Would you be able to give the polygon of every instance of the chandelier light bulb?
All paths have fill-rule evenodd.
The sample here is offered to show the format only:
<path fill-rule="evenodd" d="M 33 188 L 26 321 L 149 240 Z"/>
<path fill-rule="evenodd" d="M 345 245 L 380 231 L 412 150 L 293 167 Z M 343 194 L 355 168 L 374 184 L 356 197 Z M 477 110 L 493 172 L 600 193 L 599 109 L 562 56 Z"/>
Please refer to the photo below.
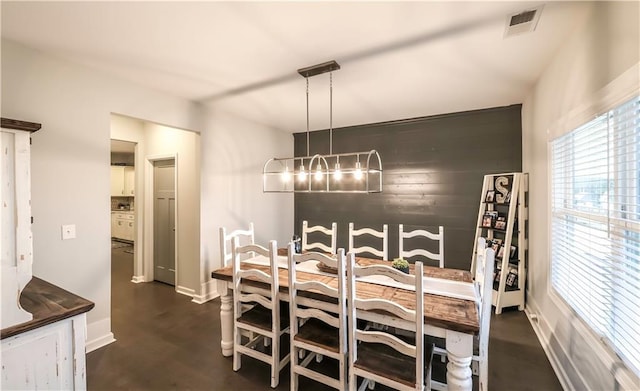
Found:
<path fill-rule="evenodd" d="M 303 164 L 301 164 L 300 169 L 298 175 L 298 179 L 300 182 L 304 182 L 306 179 L 307 174 L 306 172 Z"/>
<path fill-rule="evenodd" d="M 357 164 L 356 165 L 354 174 L 354 178 L 357 180 L 361 180 L 363 175 L 360 162 L 359 161 L 355 163 Z"/>
<path fill-rule="evenodd" d="M 342 177 L 342 173 L 340 168 L 340 164 L 338 163 L 336 163 L 334 173 L 334 179 L 339 181 Z"/>
<path fill-rule="evenodd" d="M 288 169 L 288 167 L 285 167 L 285 169 L 282 174 L 282 180 L 285 182 L 289 182 L 291 178 L 291 174 Z"/>
<path fill-rule="evenodd" d="M 322 178 L 322 168 L 320 163 L 318 163 L 317 168 L 315 173 L 315 177 L 316 181 L 320 181 Z"/>

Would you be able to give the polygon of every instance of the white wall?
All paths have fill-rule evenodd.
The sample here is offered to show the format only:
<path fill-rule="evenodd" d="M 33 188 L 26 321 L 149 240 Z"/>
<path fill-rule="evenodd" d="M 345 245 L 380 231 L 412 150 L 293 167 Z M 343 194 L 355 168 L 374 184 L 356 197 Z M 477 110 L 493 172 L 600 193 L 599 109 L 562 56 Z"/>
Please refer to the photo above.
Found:
<path fill-rule="evenodd" d="M 640 11 L 638 2 L 615 3 L 611 2 L 599 2 L 594 4 L 588 19 L 560 49 L 523 104 L 523 169 L 530 174 L 529 267 L 527 305 L 529 313 L 538 315 L 538 321 L 533 323 L 566 389 L 589 390 L 640 389 L 639 379 L 622 367 L 620 362 L 572 313 L 564 303 L 550 295 L 549 278 L 549 223 L 548 219 L 549 175 L 547 159 L 548 131 L 552 133 L 569 123 L 562 120 L 570 116 L 580 115 L 586 119 L 584 110 L 592 102 L 599 91 L 639 62 L 640 34 L 638 26 Z M 632 82 L 638 85 L 638 74 L 636 69 Z"/>
<path fill-rule="evenodd" d="M 193 221 L 201 220 L 203 229 L 184 229 L 181 234 L 192 236 L 192 244 L 187 247 L 184 256 L 190 263 L 184 267 L 184 279 L 179 282 L 194 290 L 194 296 L 199 302 L 212 296 L 207 290 L 210 270 L 217 265 L 217 227 L 223 224 L 229 226 L 251 221 L 257 222 L 259 242 L 274 237 L 283 242 L 292 232 L 293 210 L 292 197 L 284 195 L 264 195 L 261 190 L 260 174 L 263 161 L 269 156 L 292 151 L 292 137 L 227 114 L 218 114 L 193 103 L 135 85 L 85 67 L 66 62 L 7 40 L 2 40 L 2 117 L 43 123 L 42 129 L 33 135 L 32 156 L 32 198 L 34 249 L 34 274 L 96 303 L 95 307 L 88 315 L 88 340 L 90 349 L 112 341 L 110 314 L 110 202 L 109 183 L 111 113 L 115 113 L 177 128 L 202 131 L 202 154 L 194 142 L 178 155 L 189 159 L 188 168 L 202 156 L 202 173 L 194 169 L 182 175 L 190 178 L 193 193 L 184 195 L 192 211 L 199 210 L 198 195 L 202 198 L 201 216 L 190 216 Z M 61 241 L 61 224 L 77 224 L 77 239 Z M 149 142 L 145 154 L 162 150 L 159 143 Z M 198 177 L 202 178 L 203 188 L 198 189 Z"/>
<path fill-rule="evenodd" d="M 111 341 L 110 311 L 110 196 L 109 192 L 110 162 L 110 113 L 115 112 L 139 118 L 145 118 L 183 128 L 194 126 L 194 104 L 127 83 L 92 70 L 56 59 L 3 39 L 2 44 L 2 116 L 41 123 L 43 128 L 32 136 L 32 201 L 34 249 L 33 274 L 94 302 L 96 306 L 88 315 L 88 340 L 90 347 Z M 77 239 L 61 241 L 61 224 L 76 224 Z"/>
<path fill-rule="evenodd" d="M 293 194 L 262 193 L 262 169 L 266 160 L 275 156 L 285 157 L 293 155 L 293 136 L 259 123 L 252 122 L 242 115 L 243 111 L 249 112 L 256 109 L 249 103 L 235 111 L 230 105 L 217 103 L 215 110 L 210 107 L 204 122 L 206 131 L 202 133 L 202 191 L 201 252 L 204 274 L 202 278 L 204 299 L 216 295 L 216 288 L 207 271 L 215 269 L 221 265 L 219 253 L 219 228 L 223 226 L 230 230 L 247 229 L 250 222 L 254 222 L 256 234 L 256 243 L 265 246 L 273 239 L 278 240 L 278 247 L 285 247 L 293 234 Z"/>

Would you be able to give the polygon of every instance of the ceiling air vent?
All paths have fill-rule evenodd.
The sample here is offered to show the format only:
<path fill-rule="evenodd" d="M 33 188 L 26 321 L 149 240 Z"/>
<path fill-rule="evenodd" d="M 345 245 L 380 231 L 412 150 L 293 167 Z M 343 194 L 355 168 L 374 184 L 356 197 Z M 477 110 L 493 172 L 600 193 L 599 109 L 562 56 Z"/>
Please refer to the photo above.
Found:
<path fill-rule="evenodd" d="M 504 36 L 504 38 L 520 34 L 534 31 L 538 23 L 543 6 L 542 5 L 534 9 L 530 9 L 514 14 L 508 15 L 506 21 Z"/>

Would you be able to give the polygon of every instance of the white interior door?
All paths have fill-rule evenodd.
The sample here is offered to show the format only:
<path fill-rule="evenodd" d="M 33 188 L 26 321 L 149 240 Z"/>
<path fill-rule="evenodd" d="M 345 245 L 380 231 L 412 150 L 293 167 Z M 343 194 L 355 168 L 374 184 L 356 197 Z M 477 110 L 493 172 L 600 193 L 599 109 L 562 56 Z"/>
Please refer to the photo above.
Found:
<path fill-rule="evenodd" d="M 175 199 L 175 159 L 154 161 L 154 249 L 153 253 L 154 257 L 154 279 L 161 282 L 175 286 Z"/>

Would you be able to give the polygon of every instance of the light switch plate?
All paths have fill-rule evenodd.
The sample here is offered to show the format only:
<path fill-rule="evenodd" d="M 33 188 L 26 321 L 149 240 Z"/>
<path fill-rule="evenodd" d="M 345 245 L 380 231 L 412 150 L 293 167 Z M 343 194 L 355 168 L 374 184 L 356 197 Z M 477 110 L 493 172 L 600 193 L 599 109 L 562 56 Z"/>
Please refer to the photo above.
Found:
<path fill-rule="evenodd" d="M 62 225 L 62 240 L 72 239 L 76 238 L 76 228 L 75 224 L 70 224 L 72 225 Z"/>

